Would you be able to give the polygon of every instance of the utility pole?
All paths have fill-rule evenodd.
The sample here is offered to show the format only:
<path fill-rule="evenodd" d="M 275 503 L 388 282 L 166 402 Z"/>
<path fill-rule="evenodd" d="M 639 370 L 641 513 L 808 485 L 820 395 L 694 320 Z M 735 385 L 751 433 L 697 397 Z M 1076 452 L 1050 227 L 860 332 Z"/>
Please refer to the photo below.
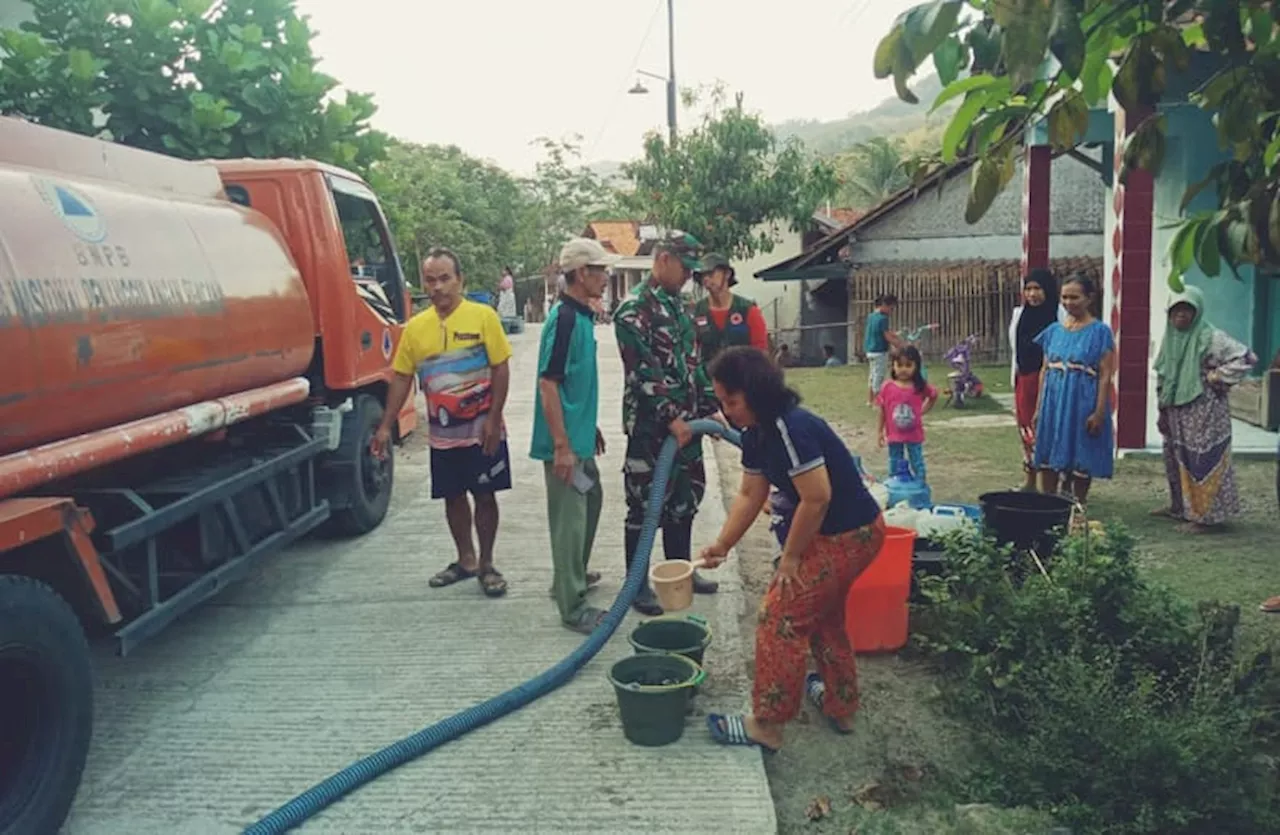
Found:
<path fill-rule="evenodd" d="M 667 113 L 671 147 L 676 144 L 677 136 L 677 91 L 675 71 L 674 4 L 674 0 L 667 0 L 668 16 L 669 64 L 667 82 Z"/>
<path fill-rule="evenodd" d="M 674 0 L 667 0 L 668 34 L 668 71 L 665 76 L 639 69 L 635 70 L 638 75 L 663 81 L 666 87 L 667 119 L 670 145 L 675 146 L 677 139 L 677 84 L 675 74 Z M 629 94 L 644 95 L 650 92 L 638 79 L 636 83 L 628 92 Z"/>

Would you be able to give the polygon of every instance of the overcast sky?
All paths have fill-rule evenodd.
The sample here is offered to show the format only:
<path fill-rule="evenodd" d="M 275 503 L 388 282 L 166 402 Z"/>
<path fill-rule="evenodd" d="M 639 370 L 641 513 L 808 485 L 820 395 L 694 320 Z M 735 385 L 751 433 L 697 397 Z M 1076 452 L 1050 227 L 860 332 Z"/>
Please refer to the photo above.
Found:
<path fill-rule="evenodd" d="M 649 96 L 626 95 L 640 69 L 665 75 L 667 63 L 666 0 L 299 0 L 300 11 L 311 16 L 322 69 L 351 89 L 374 93 L 379 109 L 374 125 L 403 139 L 424 143 L 450 143 L 519 173 L 528 173 L 540 154 L 529 143 L 541 134 L 559 138 L 580 133 L 588 161 L 623 160 L 637 156 L 645 131 L 666 125 L 663 83 L 646 79 Z M 871 69 L 874 48 L 897 14 L 921 0 L 675 0 L 676 76 L 681 88 L 723 81 L 730 89 L 745 92 L 745 104 L 773 123 L 795 118 L 833 119 L 870 108 L 893 94 L 890 82 L 874 80 Z"/>

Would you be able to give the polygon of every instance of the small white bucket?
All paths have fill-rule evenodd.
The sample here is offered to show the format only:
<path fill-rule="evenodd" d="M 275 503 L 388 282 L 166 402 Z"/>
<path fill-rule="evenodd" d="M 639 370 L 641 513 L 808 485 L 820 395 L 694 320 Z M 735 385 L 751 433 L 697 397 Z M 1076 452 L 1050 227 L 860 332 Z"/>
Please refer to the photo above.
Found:
<path fill-rule="evenodd" d="M 665 611 L 679 611 L 691 607 L 693 599 L 693 576 L 695 569 L 705 566 L 704 561 L 667 560 L 650 567 L 649 577 L 660 604 Z"/>

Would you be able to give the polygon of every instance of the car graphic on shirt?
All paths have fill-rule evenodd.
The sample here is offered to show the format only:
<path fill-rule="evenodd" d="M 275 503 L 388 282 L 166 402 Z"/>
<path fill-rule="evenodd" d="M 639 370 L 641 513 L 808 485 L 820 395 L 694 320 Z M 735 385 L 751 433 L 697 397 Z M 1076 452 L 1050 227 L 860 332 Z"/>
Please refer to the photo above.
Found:
<path fill-rule="evenodd" d="M 481 380 L 446 389 L 429 393 L 427 397 L 428 414 L 429 420 L 443 427 L 456 423 L 474 420 L 487 412 L 492 404 L 492 393 L 489 381 Z"/>

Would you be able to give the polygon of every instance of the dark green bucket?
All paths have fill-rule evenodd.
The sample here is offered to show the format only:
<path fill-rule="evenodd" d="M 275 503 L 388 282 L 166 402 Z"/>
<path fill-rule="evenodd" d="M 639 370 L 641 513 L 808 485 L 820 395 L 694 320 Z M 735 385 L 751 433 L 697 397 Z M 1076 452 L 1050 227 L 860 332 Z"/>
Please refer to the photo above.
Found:
<path fill-rule="evenodd" d="M 698 665 L 702 665 L 705 651 L 712 641 L 712 632 L 705 619 L 697 615 L 658 617 L 643 623 L 630 632 L 629 641 L 637 654 L 652 653 L 673 653 L 687 657 Z"/>
<path fill-rule="evenodd" d="M 653 747 L 670 744 L 680 739 L 684 731 L 686 712 L 691 692 L 704 678 L 704 673 L 698 665 L 682 655 L 647 653 L 625 658 L 613 665 L 609 677 L 615 689 L 625 737 L 634 744 Z"/>

